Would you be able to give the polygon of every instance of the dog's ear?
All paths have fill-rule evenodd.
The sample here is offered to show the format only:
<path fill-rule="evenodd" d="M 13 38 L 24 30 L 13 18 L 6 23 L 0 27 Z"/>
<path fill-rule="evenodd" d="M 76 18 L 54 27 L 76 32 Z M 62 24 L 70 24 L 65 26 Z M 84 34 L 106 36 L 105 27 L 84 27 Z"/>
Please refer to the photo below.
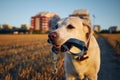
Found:
<path fill-rule="evenodd" d="M 91 25 L 88 23 L 84 21 L 82 22 L 83 24 L 83 30 L 86 35 L 87 38 L 89 38 L 89 37 L 92 33 Z"/>
<path fill-rule="evenodd" d="M 87 33 L 91 32 L 91 28 L 90 24 L 84 21 L 82 21 L 83 26 L 83 30 L 86 34 Z"/>
<path fill-rule="evenodd" d="M 88 26 L 83 24 L 83 29 L 84 33 L 89 33 L 89 29 Z"/>

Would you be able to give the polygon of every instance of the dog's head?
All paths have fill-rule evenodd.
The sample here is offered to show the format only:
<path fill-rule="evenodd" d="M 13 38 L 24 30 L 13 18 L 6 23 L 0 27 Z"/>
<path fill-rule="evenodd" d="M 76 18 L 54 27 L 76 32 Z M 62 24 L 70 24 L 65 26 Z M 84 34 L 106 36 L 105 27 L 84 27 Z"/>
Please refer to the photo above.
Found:
<path fill-rule="evenodd" d="M 90 25 L 88 24 L 83 20 L 78 17 L 70 17 L 63 19 L 59 21 L 55 27 L 56 29 L 49 33 L 48 36 L 49 40 L 48 41 L 54 45 L 54 48 L 55 46 L 57 50 L 61 50 L 62 52 L 66 50 L 61 47 L 63 44 L 67 45 L 70 50 L 72 47 L 70 44 L 67 44 L 67 40 L 70 40 L 68 39 L 73 38 L 84 41 L 85 42 L 86 42 L 88 37 L 91 30 Z"/>

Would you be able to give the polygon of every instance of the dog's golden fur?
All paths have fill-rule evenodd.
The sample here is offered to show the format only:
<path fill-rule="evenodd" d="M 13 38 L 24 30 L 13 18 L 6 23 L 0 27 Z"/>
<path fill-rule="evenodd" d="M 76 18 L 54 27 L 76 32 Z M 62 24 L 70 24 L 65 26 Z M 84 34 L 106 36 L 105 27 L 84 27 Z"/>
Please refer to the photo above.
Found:
<path fill-rule="evenodd" d="M 71 54 L 68 54 L 66 51 L 65 56 L 64 65 L 65 69 L 66 77 L 67 80 L 75 80 L 78 76 L 80 80 L 84 79 L 86 76 L 88 79 L 89 80 L 97 80 L 97 76 L 100 66 L 100 50 L 97 42 L 94 36 L 93 35 L 92 30 L 89 24 L 88 24 L 83 20 L 78 17 L 69 17 L 64 19 L 63 19 L 58 22 L 58 24 L 59 28 L 53 31 L 56 32 L 58 37 L 57 37 L 55 41 L 56 41 L 56 45 L 61 45 L 67 41 L 68 39 L 73 38 L 81 40 L 85 42 L 87 46 L 88 42 L 89 39 L 89 44 L 87 54 L 84 56 L 88 56 L 88 58 L 82 61 L 78 61 L 74 58 L 73 58 Z M 77 53 L 81 51 L 78 48 L 74 47 L 73 47 L 69 50 L 72 52 Z M 74 28 L 70 28 L 67 26 L 72 25 L 73 27 Z"/>

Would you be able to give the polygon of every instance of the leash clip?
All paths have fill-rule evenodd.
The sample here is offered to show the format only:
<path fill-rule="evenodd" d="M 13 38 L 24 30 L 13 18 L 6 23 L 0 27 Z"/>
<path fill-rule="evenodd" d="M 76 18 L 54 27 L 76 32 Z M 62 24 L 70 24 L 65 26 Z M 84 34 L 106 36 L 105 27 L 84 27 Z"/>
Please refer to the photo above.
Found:
<path fill-rule="evenodd" d="M 57 58 L 57 54 L 53 52 L 52 53 L 52 57 L 53 69 L 52 73 L 55 74 L 57 73 L 57 68 L 56 64 Z"/>

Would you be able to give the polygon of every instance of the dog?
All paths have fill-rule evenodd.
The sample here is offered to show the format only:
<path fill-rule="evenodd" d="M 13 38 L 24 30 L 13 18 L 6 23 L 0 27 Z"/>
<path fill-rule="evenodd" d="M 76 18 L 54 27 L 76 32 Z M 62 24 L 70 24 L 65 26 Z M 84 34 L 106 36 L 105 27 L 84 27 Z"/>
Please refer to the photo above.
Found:
<path fill-rule="evenodd" d="M 49 33 L 48 37 L 50 38 L 53 45 L 56 49 L 58 51 L 64 52 L 65 57 L 64 58 L 64 65 L 66 77 L 66 80 L 74 80 L 78 79 L 82 80 L 86 78 L 89 80 L 97 80 L 98 74 L 100 67 L 100 50 L 97 42 L 93 34 L 90 24 L 89 24 L 84 20 L 83 20 L 78 17 L 74 16 L 71 16 L 66 18 L 59 20 L 61 21 L 58 21 L 56 26 L 55 27 L 56 29 Z M 84 41 L 87 46 L 88 49 L 86 53 L 82 56 L 73 56 L 69 53 L 63 48 L 61 46 L 67 42 L 70 38 L 78 39 L 79 40 Z M 67 45 L 72 53 L 79 53 L 80 51 L 81 50 L 74 46 L 72 46 L 69 44 L 67 44 Z"/>

